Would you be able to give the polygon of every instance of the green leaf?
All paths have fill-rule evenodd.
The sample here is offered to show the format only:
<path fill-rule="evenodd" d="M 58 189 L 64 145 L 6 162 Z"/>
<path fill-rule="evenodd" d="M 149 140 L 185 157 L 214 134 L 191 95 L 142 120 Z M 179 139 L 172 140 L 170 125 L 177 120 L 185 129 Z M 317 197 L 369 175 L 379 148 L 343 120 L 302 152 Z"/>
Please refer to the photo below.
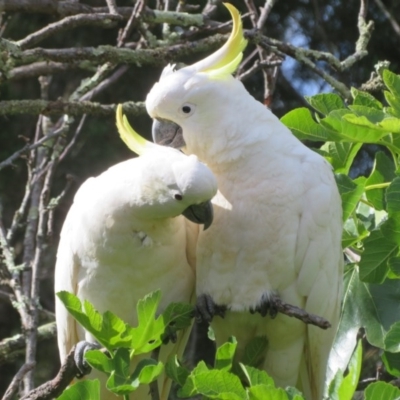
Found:
<path fill-rule="evenodd" d="M 285 389 L 288 396 L 289 400 L 305 400 L 301 392 L 295 388 L 293 387 L 286 387 Z"/>
<path fill-rule="evenodd" d="M 382 128 L 379 123 L 387 117 L 387 115 L 381 110 L 379 110 L 365 106 L 361 105 L 353 105 L 349 106 L 349 108 L 356 116 L 360 117 L 364 117 L 370 122 Z"/>
<path fill-rule="evenodd" d="M 362 143 L 338 142 L 327 142 L 320 148 L 325 152 L 325 156 L 332 165 L 334 169 L 335 173 L 339 173 L 348 174 L 351 166 L 356 155 L 361 147 Z"/>
<path fill-rule="evenodd" d="M 316 123 L 312 117 L 309 109 L 305 108 L 299 108 L 291 111 L 281 118 L 281 122 L 285 124 L 293 133 L 298 139 L 303 140 L 318 141 L 339 140 L 340 136 L 332 130 L 328 130 L 320 124 Z"/>
<path fill-rule="evenodd" d="M 247 399 L 246 392 L 237 376 L 225 370 L 209 370 L 203 362 L 200 362 L 191 373 L 185 383 L 185 384 L 178 392 L 179 397 L 187 397 L 200 394 L 210 399 L 231 400 L 243 400 Z"/>
<path fill-rule="evenodd" d="M 149 294 L 142 299 L 138 301 L 137 306 L 138 326 L 134 328 L 129 328 L 129 334 L 131 337 L 130 347 L 136 351 L 133 352 L 137 355 L 150 352 L 161 345 L 162 341 L 162 337 L 165 331 L 166 327 L 164 323 L 164 317 L 161 315 L 156 318 L 158 307 L 161 297 L 161 292 L 158 290 Z"/>
<path fill-rule="evenodd" d="M 86 352 L 85 353 L 85 358 L 89 365 L 94 368 L 107 374 L 110 374 L 111 372 L 114 368 L 114 364 L 113 360 L 108 357 L 102 352 L 99 350 L 90 350 Z"/>
<path fill-rule="evenodd" d="M 156 380 L 158 376 L 162 373 L 164 367 L 162 363 L 150 358 L 146 358 L 141 360 L 136 367 L 135 371 L 133 373 L 130 378 L 132 382 L 131 385 L 135 387 L 141 384 L 148 384 Z"/>
<path fill-rule="evenodd" d="M 170 335 L 184 329 L 188 328 L 192 325 L 193 317 L 193 306 L 188 303 L 170 303 L 167 307 L 162 314 L 163 322 L 167 328 L 162 337 L 163 340 L 166 335 Z"/>
<path fill-rule="evenodd" d="M 396 177 L 391 183 L 386 192 L 387 212 L 388 210 L 389 215 L 393 213 L 400 212 L 400 177 Z"/>
<path fill-rule="evenodd" d="M 251 386 L 260 385 L 264 385 L 268 386 L 275 387 L 275 385 L 273 379 L 263 370 L 249 366 L 239 363 L 241 369 L 250 387 Z"/>
<path fill-rule="evenodd" d="M 388 352 L 396 353 L 400 352 L 400 321 L 398 321 L 391 326 L 384 339 L 385 350 L 390 351 Z"/>
<path fill-rule="evenodd" d="M 400 77 L 392 72 L 388 70 L 384 70 L 382 76 L 384 82 L 390 92 L 386 91 L 384 92 L 386 101 L 390 104 L 391 108 L 388 108 L 388 112 L 394 116 L 400 117 Z"/>
<path fill-rule="evenodd" d="M 127 333 L 128 331 L 128 325 L 113 314 L 109 312 L 105 313 L 103 318 L 88 301 L 84 301 L 83 306 L 78 297 L 65 291 L 57 292 L 57 295 L 72 316 L 89 332 L 90 332 L 99 343 L 110 351 L 118 347 L 129 347 L 131 339 Z"/>
<path fill-rule="evenodd" d="M 361 370 L 362 362 L 362 343 L 360 339 L 354 353 L 350 360 L 348 367 L 348 373 L 342 381 L 338 391 L 339 399 L 342 400 L 351 400 L 355 392 L 359 379 Z"/>
<path fill-rule="evenodd" d="M 382 356 L 382 359 L 387 370 L 390 374 L 396 377 L 400 377 L 400 353 L 393 353 L 385 351 Z"/>
<path fill-rule="evenodd" d="M 364 390 L 365 400 L 399 400 L 400 394 L 400 390 L 396 387 L 388 383 L 382 382 L 377 382 L 371 384 Z"/>
<path fill-rule="evenodd" d="M 360 91 L 353 87 L 352 86 L 351 91 L 354 101 L 353 100 L 353 105 L 360 105 L 369 107 L 374 108 L 380 110 L 383 108 L 382 103 L 380 102 L 376 99 L 370 94 L 366 92 Z"/>
<path fill-rule="evenodd" d="M 216 352 L 215 361 L 215 369 L 230 371 L 232 367 L 233 360 L 235 353 L 237 345 L 237 341 L 234 337 L 230 337 L 227 342 L 218 347 Z"/>
<path fill-rule="evenodd" d="M 343 215 L 343 221 L 346 221 L 356 208 L 358 203 L 362 196 L 364 191 L 365 181 L 366 179 L 363 177 L 358 178 L 354 181 L 346 175 L 342 174 L 335 174 L 336 181 L 342 201 Z"/>
<path fill-rule="evenodd" d="M 385 340 L 386 334 L 394 323 L 400 320 L 400 286 L 397 280 L 387 280 L 382 284 L 373 284 L 361 282 L 359 278 L 358 269 L 356 266 L 349 266 L 345 272 L 343 305 L 342 312 L 338 329 L 330 356 L 328 364 L 327 380 L 328 384 L 333 380 L 338 371 L 344 371 L 356 344 L 357 333 L 361 327 L 365 329 L 367 338 L 370 344 L 380 348 L 385 349 Z"/>
<path fill-rule="evenodd" d="M 366 196 L 368 200 L 377 210 L 381 210 L 385 209 L 386 204 L 385 195 L 385 187 L 378 187 L 375 189 L 369 189 L 381 185 L 385 183 L 390 182 L 394 179 L 395 175 L 395 166 L 393 160 L 388 157 L 385 153 L 380 151 L 375 154 L 375 158 L 373 168 L 370 175 L 367 180 L 365 186 L 366 192 Z"/>
<path fill-rule="evenodd" d="M 305 96 L 306 101 L 316 110 L 322 114 L 327 115 L 332 111 L 345 108 L 344 102 L 340 96 L 336 94 L 330 93 L 324 94 L 318 94 L 311 97 Z"/>
<path fill-rule="evenodd" d="M 248 389 L 249 400 L 289 400 L 288 396 L 284 389 L 280 388 L 272 388 L 268 386 L 264 385 L 256 385 L 258 386 L 253 386 Z"/>
<path fill-rule="evenodd" d="M 185 383 L 190 373 L 188 369 L 182 366 L 179 362 L 176 355 L 169 357 L 165 366 L 165 371 L 167 376 L 175 382 L 179 384 L 180 386 L 184 386 Z"/>
<path fill-rule="evenodd" d="M 98 400 L 100 397 L 100 383 L 98 379 L 88 380 L 79 381 L 74 384 L 66 389 L 56 400 Z"/>
<path fill-rule="evenodd" d="M 386 130 L 371 122 L 364 116 L 357 116 L 354 114 L 347 114 L 342 117 L 342 128 L 341 133 L 346 135 L 349 140 L 358 142 L 367 143 L 379 143 L 380 139 L 387 135 L 387 131 Z"/>
<path fill-rule="evenodd" d="M 397 244 L 387 240 L 387 239 L 383 234 L 381 230 L 372 231 L 370 236 L 364 240 L 364 245 L 365 249 L 362 255 L 360 263 L 360 279 L 365 282 L 374 283 L 383 283 L 389 271 L 388 262 L 389 258 L 397 254 L 398 248 Z"/>
<path fill-rule="evenodd" d="M 259 367 L 261 362 L 265 355 L 268 345 L 268 340 L 266 336 L 256 336 L 248 342 L 245 348 L 243 357 L 242 361 L 244 365 L 255 367 Z"/>
<path fill-rule="evenodd" d="M 390 271 L 390 273 L 389 277 L 393 279 L 399 279 L 400 277 L 400 257 L 398 256 L 393 257 L 389 258 L 388 262 L 388 266 Z"/>

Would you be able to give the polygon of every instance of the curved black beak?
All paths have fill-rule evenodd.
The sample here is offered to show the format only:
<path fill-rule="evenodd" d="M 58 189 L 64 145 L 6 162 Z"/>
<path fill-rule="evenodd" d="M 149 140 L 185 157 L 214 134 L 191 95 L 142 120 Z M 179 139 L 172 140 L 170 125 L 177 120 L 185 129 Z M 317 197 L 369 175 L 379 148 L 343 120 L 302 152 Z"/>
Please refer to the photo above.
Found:
<path fill-rule="evenodd" d="M 193 205 L 185 209 L 182 214 L 184 216 L 192 222 L 200 224 L 204 224 L 204 231 L 211 226 L 213 219 L 213 207 L 210 200 L 205 202 L 198 204 Z"/>
<path fill-rule="evenodd" d="M 186 146 L 185 142 L 183 138 L 182 129 L 179 125 L 171 121 L 162 119 L 153 119 L 152 132 L 153 141 L 161 145 L 172 147 L 178 149 Z"/>

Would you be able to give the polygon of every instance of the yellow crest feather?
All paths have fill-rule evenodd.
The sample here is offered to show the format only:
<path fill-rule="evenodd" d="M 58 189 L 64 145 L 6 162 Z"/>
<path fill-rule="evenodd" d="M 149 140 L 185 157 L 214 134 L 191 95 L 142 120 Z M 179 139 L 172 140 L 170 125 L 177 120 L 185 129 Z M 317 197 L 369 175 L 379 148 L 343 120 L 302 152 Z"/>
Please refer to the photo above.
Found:
<path fill-rule="evenodd" d="M 228 41 L 216 52 L 208 58 L 211 62 L 209 66 L 205 65 L 200 61 L 205 66 L 198 71 L 203 72 L 212 77 L 217 77 L 232 74 L 236 69 L 242 60 L 243 54 L 242 52 L 247 45 L 247 41 L 244 37 L 243 32 L 243 27 L 239 11 L 232 5 L 228 3 L 223 3 L 224 5 L 229 11 L 232 17 L 233 23 L 233 27 Z"/>
<path fill-rule="evenodd" d="M 207 57 L 193 64 L 181 69 L 189 71 L 204 73 L 211 78 L 215 78 L 227 76 L 233 73 L 237 68 L 240 63 L 243 56 L 242 52 L 247 45 L 247 41 L 244 37 L 243 31 L 243 27 L 239 11 L 231 4 L 227 3 L 223 3 L 230 13 L 233 21 L 233 25 L 231 33 L 226 43 L 216 51 Z M 162 78 L 168 75 L 172 72 L 171 67 L 167 67 L 163 72 Z"/>
<path fill-rule="evenodd" d="M 128 120 L 125 115 L 123 115 L 122 105 L 120 103 L 117 107 L 116 116 L 116 122 L 117 128 L 121 138 L 128 148 L 140 156 L 141 155 L 156 145 L 148 141 L 137 133 L 131 126 Z"/>

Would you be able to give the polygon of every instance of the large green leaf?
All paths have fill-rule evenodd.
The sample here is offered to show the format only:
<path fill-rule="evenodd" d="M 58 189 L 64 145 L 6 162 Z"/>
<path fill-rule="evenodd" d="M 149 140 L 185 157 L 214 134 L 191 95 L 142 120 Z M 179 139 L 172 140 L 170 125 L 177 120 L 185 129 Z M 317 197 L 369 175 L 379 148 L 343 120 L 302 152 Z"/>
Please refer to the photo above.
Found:
<path fill-rule="evenodd" d="M 355 392 L 359 379 L 361 371 L 362 361 L 362 344 L 360 340 L 353 355 L 350 360 L 348 367 L 348 373 L 344 378 L 341 383 L 338 391 L 338 395 L 340 400 L 351 400 Z"/>
<path fill-rule="evenodd" d="M 288 396 L 284 389 L 280 388 L 274 388 L 269 386 L 263 385 L 257 385 L 249 388 L 248 391 L 249 396 L 248 399 L 251 400 L 289 400 Z"/>
<path fill-rule="evenodd" d="M 388 70 L 384 70 L 382 74 L 383 81 L 389 90 L 384 92 L 386 101 L 392 106 L 388 108 L 388 112 L 394 116 L 400 117 L 400 77 L 392 72 Z"/>
<path fill-rule="evenodd" d="M 395 166 L 393 160 L 388 157 L 385 153 L 380 151 L 375 154 L 375 158 L 373 168 L 370 175 L 367 180 L 365 185 L 366 191 L 366 196 L 368 200 L 377 210 L 381 210 L 385 209 L 386 205 L 386 201 L 385 196 L 386 188 L 384 184 L 392 181 L 395 177 Z"/>
<path fill-rule="evenodd" d="M 386 192 L 386 194 L 387 210 L 389 214 L 398 213 L 400 213 L 400 177 L 396 177 L 391 183 Z"/>
<path fill-rule="evenodd" d="M 239 363 L 240 367 L 246 379 L 249 386 L 262 385 L 260 384 L 268 386 L 275 387 L 275 385 L 273 379 L 263 370 L 249 366 Z"/>
<path fill-rule="evenodd" d="M 339 140 L 340 136 L 333 131 L 325 128 L 320 124 L 319 124 L 312 118 L 310 110 L 306 108 L 298 108 L 288 113 L 281 118 L 281 122 L 285 124 L 293 133 L 298 139 L 303 140 L 318 141 Z"/>
<path fill-rule="evenodd" d="M 356 339 L 359 328 L 363 327 L 365 328 L 368 341 L 373 345 L 380 348 L 385 349 L 385 342 L 386 334 L 394 323 L 400 320 L 400 286 L 397 281 L 391 280 L 387 280 L 382 284 L 371 284 L 362 282 L 359 278 L 358 270 L 357 266 L 348 266 L 345 275 L 344 297 L 339 327 L 330 356 L 328 366 L 327 380 L 328 384 L 332 381 L 338 371 L 344 371 L 356 344 Z"/>
<path fill-rule="evenodd" d="M 100 383 L 98 379 L 93 380 L 86 380 L 77 382 L 65 390 L 56 400 L 98 400 L 100 397 Z"/>
<path fill-rule="evenodd" d="M 399 400 L 400 396 L 400 389 L 388 383 L 384 382 L 377 382 L 369 385 L 365 390 L 364 395 L 365 395 L 364 400 Z"/>
<path fill-rule="evenodd" d="M 398 254 L 398 245 L 385 237 L 381 230 L 376 230 L 371 233 L 369 237 L 365 239 L 364 244 L 365 249 L 362 255 L 360 263 L 360 279 L 365 282 L 376 283 L 382 283 L 386 278 L 389 271 L 389 267 L 388 260 L 392 257 Z"/>
<path fill-rule="evenodd" d="M 321 148 L 322 151 L 324 151 L 324 155 L 332 165 L 335 173 L 348 174 L 354 159 L 361 147 L 362 143 L 338 142 L 326 142 Z"/>
<path fill-rule="evenodd" d="M 178 360 L 176 355 L 174 355 L 169 357 L 165 366 L 165 371 L 167 376 L 175 382 L 182 386 L 184 385 L 187 379 L 190 374 L 189 370 L 180 364 Z"/>
<path fill-rule="evenodd" d="M 215 368 L 222 370 L 230 371 L 232 367 L 233 360 L 235 353 L 237 345 L 237 341 L 234 337 L 230 337 L 227 342 L 218 347 L 215 358 Z"/>
<path fill-rule="evenodd" d="M 129 335 L 129 327 L 120 319 L 110 312 L 107 312 L 102 315 L 98 313 L 90 303 L 86 301 L 82 304 L 80 300 L 74 295 L 65 291 L 57 292 L 57 295 L 69 312 L 86 330 L 92 334 L 99 343 L 110 351 L 118 347 L 129 347 L 132 338 Z"/>
<path fill-rule="evenodd" d="M 369 93 L 358 90 L 352 86 L 351 91 L 354 100 L 353 101 L 353 105 L 359 105 L 377 109 L 380 110 L 383 108 L 382 103 L 380 102 L 376 99 L 370 94 Z"/>
<path fill-rule="evenodd" d="M 265 354 L 265 352 L 268 346 L 268 340 L 266 336 L 257 336 L 247 343 L 242 360 L 243 364 L 254 367 L 259 367 Z"/>
<path fill-rule="evenodd" d="M 336 94 L 330 93 L 324 94 L 318 94 L 311 97 L 305 96 L 306 101 L 317 111 L 324 115 L 328 115 L 332 111 L 345 108 L 344 102 L 341 97 Z"/>
<path fill-rule="evenodd" d="M 192 396 L 196 394 L 200 394 L 210 399 L 231 400 L 243 400 L 247 399 L 247 394 L 241 383 L 239 377 L 225 370 L 209 370 L 204 362 L 200 362 L 193 370 L 187 379 L 184 386 L 178 391 L 178 395 L 183 398 Z"/>
<path fill-rule="evenodd" d="M 364 188 L 366 179 L 363 177 L 358 178 L 354 181 L 346 175 L 342 174 L 335 174 L 336 181 L 342 201 L 343 215 L 343 221 L 346 221 L 356 208 L 364 192 Z"/>

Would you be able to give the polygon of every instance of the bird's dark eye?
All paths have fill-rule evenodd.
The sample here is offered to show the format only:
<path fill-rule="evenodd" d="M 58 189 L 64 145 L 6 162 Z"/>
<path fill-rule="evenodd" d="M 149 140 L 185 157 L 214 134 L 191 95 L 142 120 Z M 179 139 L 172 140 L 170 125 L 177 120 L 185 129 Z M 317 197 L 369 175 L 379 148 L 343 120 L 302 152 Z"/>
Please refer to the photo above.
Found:
<path fill-rule="evenodd" d="M 175 194 L 174 197 L 176 200 L 181 201 L 183 198 L 184 197 L 180 194 Z"/>
<path fill-rule="evenodd" d="M 191 107 L 186 105 L 182 107 L 182 111 L 187 114 L 191 112 Z"/>

